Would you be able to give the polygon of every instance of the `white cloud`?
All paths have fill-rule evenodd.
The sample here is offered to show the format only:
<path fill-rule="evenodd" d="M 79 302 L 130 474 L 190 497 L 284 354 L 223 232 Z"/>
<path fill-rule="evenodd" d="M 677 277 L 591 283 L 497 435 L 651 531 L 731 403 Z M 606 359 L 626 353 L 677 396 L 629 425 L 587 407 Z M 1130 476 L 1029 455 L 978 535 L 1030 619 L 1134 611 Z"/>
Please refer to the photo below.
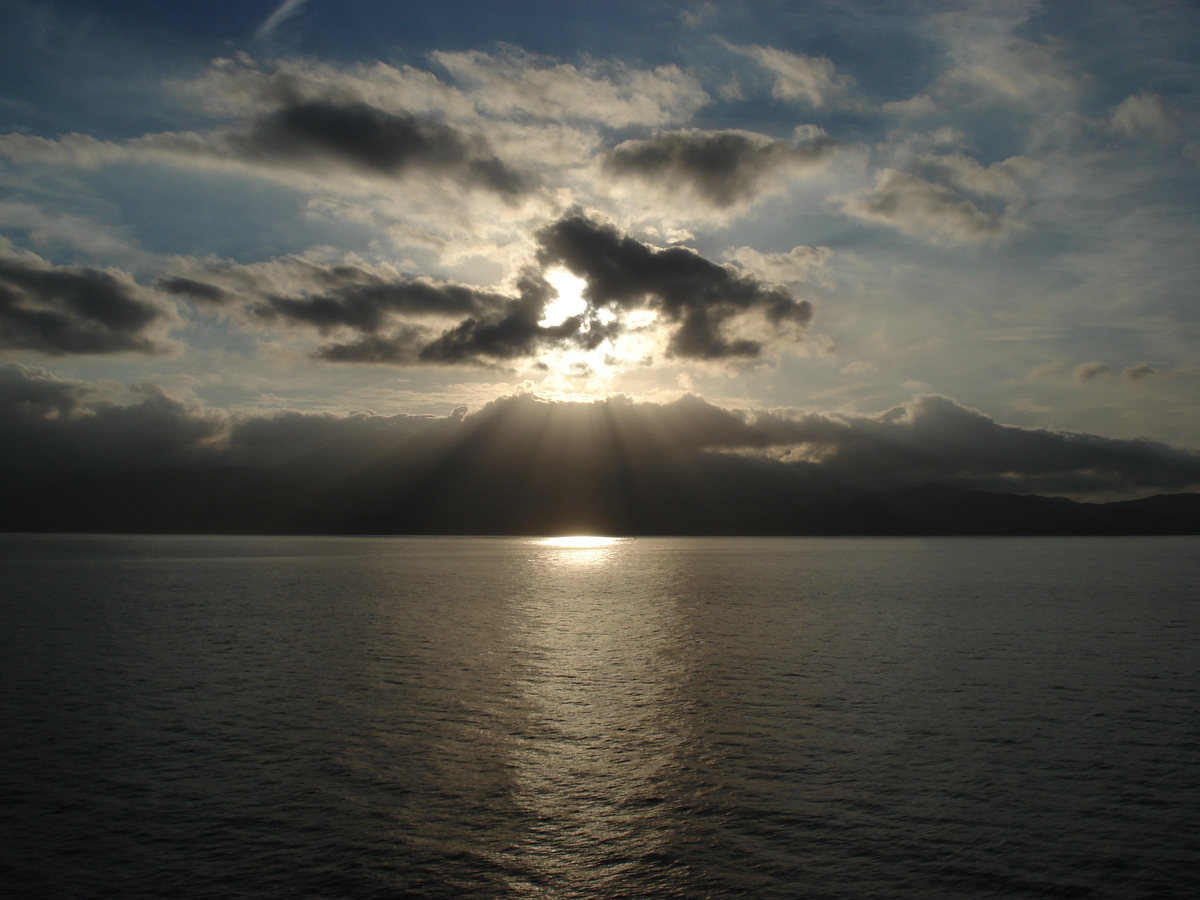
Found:
<path fill-rule="evenodd" d="M 914 118 L 931 115 L 937 111 L 937 105 L 928 94 L 919 94 L 905 100 L 885 102 L 880 108 L 884 113 Z"/>
<path fill-rule="evenodd" d="M 671 64 L 650 70 L 631 68 L 619 62 L 579 66 L 509 48 L 493 55 L 480 51 L 452 52 L 435 51 L 430 57 L 464 86 L 464 91 L 482 112 L 496 116 L 523 115 L 555 120 L 591 120 L 615 127 L 638 125 L 662 125 L 686 120 L 711 100 L 694 76 Z"/>
<path fill-rule="evenodd" d="M 1112 111 L 1109 122 L 1110 128 L 1116 133 L 1128 138 L 1136 138 L 1146 136 L 1159 139 L 1169 136 L 1174 128 L 1172 117 L 1159 95 L 1144 92 L 1127 98 Z"/>
<path fill-rule="evenodd" d="M 1016 156 L 985 166 L 960 151 L 943 155 L 928 154 L 919 159 L 918 166 L 922 171 L 935 173 L 954 186 L 974 195 L 1002 200 L 1015 205 L 1024 201 L 1024 193 L 1018 181 L 1035 173 L 1039 166 L 1028 157 Z"/>
<path fill-rule="evenodd" d="M 938 241 L 966 243 L 1005 238 L 1020 226 L 1017 221 L 1007 216 L 983 211 L 973 203 L 945 186 L 931 183 L 890 168 L 880 170 L 874 189 L 831 198 L 844 214 L 868 222 L 887 225 L 908 234 Z"/>
<path fill-rule="evenodd" d="M 57 244 L 72 248 L 95 258 L 119 258 L 125 260 L 144 256 L 119 229 L 108 227 L 89 219 L 72 214 L 47 212 L 30 203 L 13 200 L 2 200 L 0 204 L 0 228 L 26 231 L 34 245 Z"/>
<path fill-rule="evenodd" d="M 831 98 L 845 92 L 854 81 L 848 76 L 838 74 L 831 60 L 825 57 L 815 57 L 792 53 L 771 47 L 753 45 L 746 48 L 736 48 L 756 59 L 760 66 L 775 78 L 771 94 L 777 98 L 818 109 L 827 104 Z"/>
<path fill-rule="evenodd" d="M 819 272 L 833 255 L 833 251 L 826 247 L 813 247 L 800 245 L 785 253 L 762 253 L 750 247 L 739 247 L 728 254 L 728 258 L 743 268 L 760 276 L 767 281 L 786 284 L 816 280 Z"/>
<path fill-rule="evenodd" d="M 285 0 L 282 4 L 262 23 L 255 33 L 255 37 L 260 39 L 270 34 L 284 21 L 294 15 L 306 0 Z"/>

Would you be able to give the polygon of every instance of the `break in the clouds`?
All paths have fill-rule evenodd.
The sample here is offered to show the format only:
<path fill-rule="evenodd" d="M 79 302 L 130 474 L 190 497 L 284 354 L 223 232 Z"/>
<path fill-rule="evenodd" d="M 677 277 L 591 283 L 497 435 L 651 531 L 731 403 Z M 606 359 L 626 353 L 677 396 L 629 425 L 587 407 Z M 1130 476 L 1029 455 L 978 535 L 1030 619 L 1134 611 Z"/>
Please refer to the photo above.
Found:
<path fill-rule="evenodd" d="M 0 349 L 34 351 L 51 356 L 76 354 L 151 353 L 163 352 L 162 326 L 169 318 L 169 311 L 125 272 L 77 265 L 52 265 L 34 253 L 17 251 L 0 238 Z"/>

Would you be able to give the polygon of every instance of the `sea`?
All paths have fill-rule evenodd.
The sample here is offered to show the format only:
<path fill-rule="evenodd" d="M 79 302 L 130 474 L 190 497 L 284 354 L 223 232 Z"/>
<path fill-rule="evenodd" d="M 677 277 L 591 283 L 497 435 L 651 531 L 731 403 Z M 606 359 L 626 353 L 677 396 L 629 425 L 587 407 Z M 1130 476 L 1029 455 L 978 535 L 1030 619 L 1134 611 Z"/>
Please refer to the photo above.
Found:
<path fill-rule="evenodd" d="M 588 538 L 0 536 L 0 544 L 0 895 L 16 898 L 1184 898 L 1200 897 L 1200 538 Z"/>

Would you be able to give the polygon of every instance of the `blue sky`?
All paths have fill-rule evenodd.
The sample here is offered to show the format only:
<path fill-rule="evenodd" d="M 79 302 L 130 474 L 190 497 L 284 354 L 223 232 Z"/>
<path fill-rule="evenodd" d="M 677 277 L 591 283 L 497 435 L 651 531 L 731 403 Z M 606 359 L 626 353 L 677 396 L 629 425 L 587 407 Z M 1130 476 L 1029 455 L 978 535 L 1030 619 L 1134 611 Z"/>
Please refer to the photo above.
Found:
<path fill-rule="evenodd" d="M 557 403 L 620 396 L 665 405 L 688 393 L 744 414 L 819 415 L 846 422 L 916 421 L 933 397 L 1001 425 L 1200 450 L 1200 95 L 1200 14 L 1192 4 L 982 2 L 476 3 L 373 2 L 179 3 L 0 0 L 0 299 L 0 363 L 28 379 L 81 386 L 90 404 L 141 405 L 148 390 L 199 414 L 229 418 L 299 413 L 442 416 L 521 392 Z"/>

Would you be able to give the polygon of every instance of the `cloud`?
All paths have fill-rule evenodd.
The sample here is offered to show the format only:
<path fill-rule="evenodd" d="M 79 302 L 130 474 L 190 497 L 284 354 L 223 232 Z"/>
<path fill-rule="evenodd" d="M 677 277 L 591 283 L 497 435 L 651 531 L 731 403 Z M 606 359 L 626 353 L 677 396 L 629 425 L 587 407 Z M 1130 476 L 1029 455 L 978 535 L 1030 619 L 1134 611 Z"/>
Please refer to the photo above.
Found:
<path fill-rule="evenodd" d="M 569 343 L 579 337 L 580 319 L 571 319 L 566 327 L 546 328 L 539 323 L 553 289 L 534 272 L 519 279 L 515 295 L 421 277 L 404 276 L 391 265 L 373 265 L 360 261 L 322 263 L 294 255 L 262 263 L 232 266 L 179 262 L 188 272 L 158 281 L 161 290 L 183 295 L 203 305 L 216 304 L 238 308 L 246 324 L 284 324 L 306 326 L 325 336 L 356 332 L 360 337 L 328 343 L 316 349 L 315 358 L 336 362 L 383 363 L 398 365 L 483 365 L 535 354 L 544 344 Z M 458 322 L 447 330 L 445 320 Z"/>
<path fill-rule="evenodd" d="M 835 143 L 819 129 L 799 129 L 795 143 L 768 138 L 763 135 L 737 130 L 711 131 L 686 129 L 661 133 L 648 140 L 628 140 L 616 147 L 604 158 L 603 169 L 610 177 L 634 179 L 669 196 L 684 190 L 718 211 L 747 205 L 763 194 L 780 188 L 782 176 L 821 164 L 833 154 Z"/>
<path fill-rule="evenodd" d="M 888 114 L 914 118 L 932 115 L 937 111 L 937 105 L 932 98 L 924 94 L 920 94 L 904 100 L 884 102 L 881 107 L 881 111 Z"/>
<path fill-rule="evenodd" d="M 0 468 L 48 470 L 64 475 L 80 470 L 131 469 L 171 465 L 195 465 L 211 460 L 211 442 L 224 432 L 224 416 L 185 405 L 150 386 L 137 386 L 133 391 L 134 403 L 114 403 L 96 384 L 60 378 L 40 368 L 0 363 Z"/>
<path fill-rule="evenodd" d="M 206 132 L 169 132 L 150 134 L 117 143 L 75 134 L 56 140 L 16 134 L 0 135 L 0 154 L 20 163 L 92 168 L 131 159 L 180 166 L 247 167 L 258 173 L 287 180 L 297 174 L 327 182 L 344 183 L 347 175 L 376 181 L 425 180 L 444 181 L 462 187 L 475 188 L 511 199 L 532 190 L 527 178 L 499 158 L 483 135 L 466 131 L 428 115 L 385 110 L 356 99 L 325 100 L 292 97 L 274 107 L 260 111 L 237 127 Z"/>
<path fill-rule="evenodd" d="M 429 328 L 416 325 L 400 324 L 392 328 L 387 335 L 369 334 L 359 338 L 341 343 L 333 342 L 321 346 L 315 353 L 316 358 L 331 362 L 359 364 L 376 364 L 406 366 L 415 365 L 421 358 L 421 351 L 434 339 L 436 332 Z"/>
<path fill-rule="evenodd" d="M 551 293 L 550 286 L 540 277 L 531 275 L 521 280 L 519 297 L 510 301 L 501 313 L 484 319 L 468 318 L 420 350 L 420 359 L 427 362 L 458 363 L 486 358 L 501 360 L 533 356 L 540 346 L 548 344 L 576 344 L 587 346 L 600 337 L 599 332 L 591 338 L 580 330 L 585 322 L 583 316 L 570 317 L 554 326 L 540 324 Z"/>
<path fill-rule="evenodd" d="M 827 57 L 813 57 L 768 47 L 755 45 L 745 48 L 736 48 L 756 59 L 760 66 L 774 76 L 772 95 L 777 98 L 814 108 L 823 107 L 832 96 L 845 92 L 853 82 L 851 78 L 838 74 L 832 62 Z"/>
<path fill-rule="evenodd" d="M 1174 130 L 1173 118 L 1160 97 L 1152 93 L 1145 92 L 1128 97 L 1111 112 L 1109 124 L 1112 131 L 1127 138 L 1147 137 L 1161 139 L 1169 136 Z"/>
<path fill-rule="evenodd" d="M 307 294 L 299 297 L 270 296 L 254 307 L 253 313 L 266 319 L 283 318 L 310 325 L 325 333 L 339 327 L 346 327 L 365 333 L 376 333 L 391 315 L 415 315 L 456 316 L 485 313 L 507 303 L 508 297 L 463 285 L 439 283 L 420 278 L 385 281 L 376 273 L 360 267 L 346 265 L 334 267 L 336 280 L 330 279 L 325 292 Z"/>
<path fill-rule="evenodd" d="M 812 281 L 833 255 L 833 251 L 827 247 L 812 247 L 800 245 L 785 253 L 762 253 L 750 247 L 738 247 L 728 254 L 729 258 L 743 268 L 770 282 L 784 284 Z"/>
<path fill-rule="evenodd" d="M 741 410 L 719 407 L 691 394 L 667 403 L 638 402 L 619 396 L 589 403 L 550 402 L 526 394 L 494 401 L 475 412 L 444 417 L 307 414 L 227 415 L 182 403 L 158 391 L 142 388 L 123 404 L 106 398 L 97 385 L 57 378 L 43 370 L 11 364 L 0 366 L 0 468 L 41 469 L 43 473 L 181 466 L 193 468 L 235 464 L 313 474 L 323 485 L 376 466 L 360 489 L 373 491 L 372 502 L 396 508 L 399 487 L 451 494 L 485 512 L 502 493 L 537 490 L 541 503 L 558 491 L 574 491 L 571 481 L 595 479 L 597 490 L 622 493 L 629 503 L 653 504 L 667 486 L 673 499 L 708 496 L 732 511 L 762 497 L 789 495 L 799 483 L 835 492 L 839 487 L 892 488 L 933 482 L 982 489 L 1087 494 L 1182 490 L 1200 486 L 1200 454 L 1145 440 L 1125 440 L 1004 425 L 941 396 L 925 396 L 873 416 L 854 416 L 786 410 Z M 349 500 L 355 488 L 352 480 L 338 490 Z"/>
<path fill-rule="evenodd" d="M 337 163 L 366 174 L 394 178 L 413 172 L 445 176 L 465 186 L 479 187 L 505 195 L 516 195 L 527 189 L 524 180 L 491 153 L 484 138 L 466 135 L 451 126 L 424 117 L 387 112 L 360 102 L 335 103 L 318 101 L 291 103 L 259 119 L 247 131 L 231 133 L 221 141 L 233 155 L 252 163 L 293 165 L 306 168 Z"/>
<path fill-rule="evenodd" d="M 914 161 L 914 169 L 930 180 L 940 180 L 975 196 L 1000 200 L 1009 204 L 1009 211 L 1023 202 L 1024 194 L 1019 180 L 1033 174 L 1038 168 L 1034 161 L 1025 156 L 1014 156 L 985 167 L 976 160 L 956 150 L 948 154 L 925 154 Z"/>
<path fill-rule="evenodd" d="M 656 249 L 583 216 L 569 216 L 545 226 L 536 233 L 536 264 L 519 271 L 511 288 L 495 290 L 404 275 L 392 266 L 348 258 L 335 264 L 294 256 L 252 264 L 235 265 L 176 260 L 177 272 L 158 281 L 158 289 L 188 298 L 199 305 L 231 309 L 247 327 L 302 326 L 334 340 L 315 350 L 316 358 L 334 362 L 385 363 L 396 365 L 493 365 L 533 359 L 546 351 L 598 351 L 610 347 L 632 328 L 662 333 L 668 355 L 682 359 L 709 360 L 761 358 L 769 344 L 799 340 L 813 313 L 810 302 L 796 299 L 788 290 L 708 260 L 688 248 Z M 557 294 L 545 274 L 562 266 L 586 281 L 582 309 L 557 322 L 545 321 L 548 304 Z M 824 251 L 813 250 L 810 260 L 798 249 L 774 262 L 780 270 L 814 266 Z"/>
<path fill-rule="evenodd" d="M 766 338 L 789 333 L 787 325 L 802 329 L 813 316 L 810 302 L 796 299 L 784 288 L 765 285 L 752 277 L 734 273 L 686 248 L 655 249 L 585 217 L 572 215 L 538 231 L 539 259 L 543 265 L 561 264 L 588 283 L 584 296 L 592 307 L 625 310 L 650 307 L 669 327 L 668 355 L 694 359 L 751 358 L 761 356 Z M 731 326 L 750 313 L 760 317 L 761 338 L 731 335 Z"/>
<path fill-rule="evenodd" d="M 394 67 L 378 61 L 345 66 L 294 59 L 277 59 L 264 66 L 242 53 L 235 58 L 216 58 L 199 77 L 173 83 L 171 87 L 190 101 L 199 103 L 208 114 L 218 118 L 243 118 L 252 117 L 290 102 L 314 101 L 331 102 L 360 102 L 387 112 L 432 115 L 463 123 L 475 116 L 474 105 L 460 90 L 443 82 L 431 72 L 411 66 Z"/>
<path fill-rule="evenodd" d="M 128 146 L 100 140 L 81 134 L 68 134 L 58 139 L 49 139 L 36 136 L 10 133 L 0 135 L 0 154 L 18 163 L 69 166 L 88 169 L 124 160 L 136 155 Z"/>
<path fill-rule="evenodd" d="M 184 297 L 197 303 L 219 305 L 231 302 L 232 296 L 229 292 L 215 285 L 180 276 L 160 278 L 156 283 L 156 287 L 165 293 Z"/>
<path fill-rule="evenodd" d="M 489 295 L 496 300 L 478 315 L 469 317 L 439 334 L 428 327 L 403 323 L 386 335 L 372 335 L 347 343 L 325 345 L 316 355 L 327 361 L 416 365 L 492 365 L 496 363 L 533 357 L 543 348 L 553 346 L 590 346 L 598 337 L 583 330 L 583 316 L 572 317 L 556 325 L 543 324 L 542 319 L 552 292 L 550 285 L 536 273 L 528 273 L 518 284 L 518 296 L 511 298 Z"/>
<path fill-rule="evenodd" d="M 1060 361 L 1056 361 L 1036 366 L 1025 376 L 1027 380 L 1039 380 L 1053 378 L 1064 374 L 1065 364 Z"/>
<path fill-rule="evenodd" d="M 454 52 L 435 51 L 430 57 L 462 84 L 477 107 L 489 115 L 508 117 L 525 115 L 550 120 L 588 120 L 619 128 L 637 125 L 656 126 L 685 120 L 711 100 L 694 77 L 671 64 L 648 70 L 633 69 L 620 63 L 594 64 L 582 67 L 531 54 L 509 47 L 494 55 L 478 51 Z"/>
<path fill-rule="evenodd" d="M 699 28 L 718 15 L 717 5 L 713 2 L 705 2 L 697 5 L 695 9 L 684 9 L 680 11 L 679 16 L 680 23 L 686 28 Z"/>
<path fill-rule="evenodd" d="M 1110 368 L 1106 365 L 1098 361 L 1094 361 L 1079 365 L 1074 370 L 1073 375 L 1076 382 L 1080 384 L 1084 384 L 1094 380 L 1102 376 L 1107 376 L 1110 372 Z"/>
<path fill-rule="evenodd" d="M 1018 226 L 1017 221 L 1007 216 L 985 212 L 970 201 L 945 186 L 929 182 L 887 167 L 879 172 L 875 186 L 871 191 L 831 198 L 844 214 L 867 222 L 887 225 L 905 233 L 930 239 L 962 243 L 980 242 L 1008 237 Z"/>
<path fill-rule="evenodd" d="M 999 424 L 982 413 L 961 406 L 942 396 L 926 396 L 872 417 L 816 417 L 808 420 L 813 425 L 810 440 L 829 453 L 819 465 L 831 478 L 870 485 L 918 484 L 932 481 L 968 487 L 1016 492 L 1093 494 L 1104 492 L 1124 493 L 1148 490 L 1185 490 L 1200 484 L 1200 454 L 1145 440 L 1120 440 L 1091 435 L 1022 428 Z"/>
<path fill-rule="evenodd" d="M 295 14 L 306 0 L 285 0 L 260 26 L 255 33 L 255 37 L 260 39 L 268 35 L 276 29 L 282 22 Z"/>
<path fill-rule="evenodd" d="M 85 217 L 61 212 L 49 212 L 29 203 L 13 200 L 0 201 L 0 228 L 25 230 L 34 246 L 53 245 L 70 248 L 92 257 L 121 258 L 128 259 L 141 256 L 140 251 L 121 233 L 124 229 L 107 226 Z"/>
<path fill-rule="evenodd" d="M 1139 364 L 1134 366 L 1128 367 L 1122 373 L 1124 379 L 1130 381 L 1139 381 L 1150 377 L 1159 374 L 1157 370 L 1150 366 L 1145 364 Z"/>
<path fill-rule="evenodd" d="M 931 33 L 945 44 L 945 56 L 952 64 L 923 90 L 909 99 L 883 104 L 883 112 L 912 116 L 925 116 L 937 111 L 985 109 L 999 104 L 1017 108 L 1033 116 L 1055 115 L 1070 107 L 1079 95 L 1080 83 L 1076 73 L 1063 56 L 1060 45 L 1051 40 L 1041 43 L 1017 36 L 1013 32 L 1026 23 L 1029 4 L 997 5 L 992 8 L 946 13 L 930 19 Z"/>
<path fill-rule="evenodd" d="M 17 251 L 0 238 L 0 349 L 31 350 L 48 355 L 89 354 L 109 354 L 123 352 L 160 353 L 167 349 L 160 341 L 164 327 L 170 322 L 170 312 L 125 273 L 118 270 L 69 265 L 56 266 L 29 252 Z"/>

